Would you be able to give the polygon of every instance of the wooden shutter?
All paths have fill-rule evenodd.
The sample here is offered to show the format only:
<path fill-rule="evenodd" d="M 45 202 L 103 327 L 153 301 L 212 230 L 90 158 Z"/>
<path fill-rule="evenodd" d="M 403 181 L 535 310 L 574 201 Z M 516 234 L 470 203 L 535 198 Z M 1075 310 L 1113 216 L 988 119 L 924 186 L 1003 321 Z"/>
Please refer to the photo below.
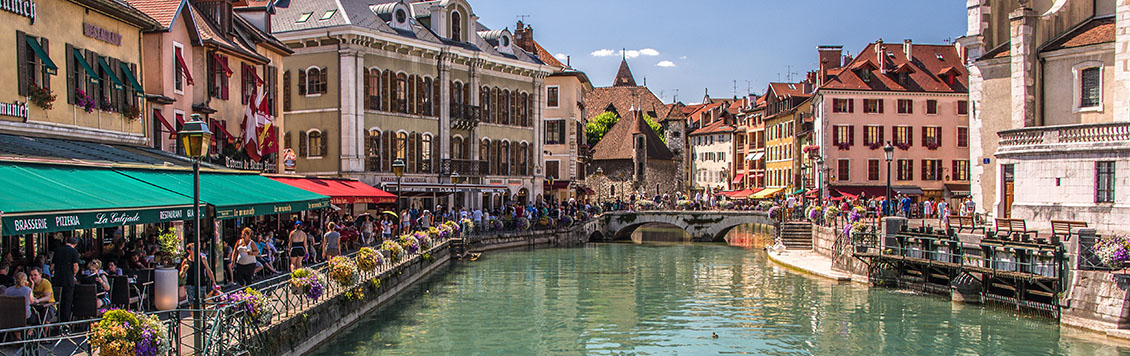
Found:
<path fill-rule="evenodd" d="M 927 172 L 928 174 L 927 166 L 929 165 L 925 164 L 928 162 L 925 160 L 923 160 L 923 164 L 921 167 L 921 178 L 924 180 L 928 177 Z"/>
<path fill-rule="evenodd" d="M 389 70 L 385 70 L 382 75 L 381 86 L 381 91 L 383 95 L 381 100 L 382 104 L 382 110 L 388 112 L 392 111 L 392 98 L 395 94 L 392 87 L 392 82 L 391 73 Z"/>
<path fill-rule="evenodd" d="M 292 137 L 291 138 L 291 134 L 288 130 L 288 132 L 284 133 L 284 139 L 283 137 L 284 144 L 284 148 L 287 149 L 292 149 L 292 145 L 291 141 Z"/>
<path fill-rule="evenodd" d="M 415 173 L 417 154 L 416 148 L 417 132 L 410 132 L 406 144 L 406 154 L 405 161 L 406 167 L 405 172 L 410 173 Z"/>
<path fill-rule="evenodd" d="M 373 149 L 373 131 L 366 131 L 365 139 L 364 144 L 364 150 L 362 156 L 364 160 L 364 166 L 366 171 L 373 171 L 375 167 L 374 160 L 371 154 L 371 150 Z M 366 77 L 367 80 L 367 74 Z"/>
<path fill-rule="evenodd" d="M 307 95 L 307 74 L 305 70 L 300 69 L 298 72 L 298 84 L 297 82 L 298 90 L 298 95 Z"/>
<path fill-rule="evenodd" d="M 371 78 L 369 70 L 362 68 L 363 76 L 363 93 L 362 97 L 364 98 L 362 106 L 363 110 L 373 109 L 370 106 L 370 96 L 372 88 L 371 83 Z"/>
<path fill-rule="evenodd" d="M 87 82 L 89 89 L 86 93 L 91 99 L 95 101 L 95 108 L 101 108 L 102 91 L 102 87 L 107 84 L 100 75 L 98 79 L 98 83 L 93 83 L 88 80 Z M 84 51 L 87 62 L 93 66 L 97 66 L 97 60 L 98 56 L 92 51 Z M 95 68 L 95 75 L 99 75 L 101 69 Z"/>
<path fill-rule="evenodd" d="M 879 126 L 878 129 L 878 141 L 880 145 L 883 145 L 885 141 L 885 126 Z"/>
<path fill-rule="evenodd" d="M 33 69 L 28 67 L 28 59 L 29 53 L 27 53 L 26 34 L 21 31 L 17 31 L 16 37 L 17 57 L 17 64 L 18 80 L 17 78 L 18 92 L 18 96 L 27 96 L 29 92 L 30 80 L 30 71 Z"/>
<path fill-rule="evenodd" d="M 328 89 L 328 67 L 323 67 L 320 71 L 320 80 L 321 86 L 318 93 L 323 94 L 327 93 Z"/>
<path fill-rule="evenodd" d="M 441 110 L 440 105 L 441 91 L 441 87 L 439 78 L 438 78 L 432 82 L 433 87 L 432 92 L 431 104 L 433 108 L 432 111 L 433 117 L 439 117 Z"/>
<path fill-rule="evenodd" d="M 936 136 L 936 141 L 938 146 L 941 147 L 943 142 L 944 142 L 942 134 L 942 127 L 938 126 L 940 127 L 936 127 L 936 132 L 935 130 Z"/>
<path fill-rule="evenodd" d="M 854 125 L 849 125 L 847 126 L 848 134 L 848 141 L 847 141 L 849 146 L 854 146 L 855 141 L 854 140 L 855 137 L 854 132 Z"/>
<path fill-rule="evenodd" d="M 912 127 L 907 127 L 906 134 L 907 134 L 906 141 L 907 145 L 913 146 L 913 131 Z"/>
<path fill-rule="evenodd" d="M 222 64 L 217 65 L 217 70 L 222 73 L 217 77 L 220 82 L 221 99 L 228 100 L 230 96 L 229 97 L 230 78 L 226 76 L 226 72 L 223 70 L 224 66 L 229 64 L 228 57 L 226 56 L 221 56 Z"/>
<path fill-rule="evenodd" d="M 291 111 L 291 73 L 290 69 L 283 72 L 283 111 Z"/>
<path fill-rule="evenodd" d="M 923 127 L 921 128 L 922 132 L 922 138 L 921 136 L 922 146 L 926 147 L 928 143 L 927 141 L 928 131 L 927 133 L 928 128 L 927 127 Z"/>
<path fill-rule="evenodd" d="M 49 89 L 51 88 L 51 75 L 47 73 L 41 68 L 39 72 L 36 74 L 42 77 L 42 87 Z M 45 54 L 50 58 L 50 48 L 48 39 L 40 37 L 40 44 Z"/>
<path fill-rule="evenodd" d="M 76 75 L 77 77 L 77 69 L 74 56 L 74 47 L 68 43 L 65 46 L 65 50 L 66 68 L 65 68 L 67 84 L 66 89 L 67 89 L 66 98 L 68 104 L 74 104 L 75 100 L 76 92 L 78 88 Z"/>
<path fill-rule="evenodd" d="M 320 153 L 323 158 L 329 156 L 328 148 L 329 144 L 328 142 L 330 137 L 328 129 L 321 129 L 321 141 L 320 148 L 321 152 Z"/>
<path fill-rule="evenodd" d="M 308 136 L 306 132 L 301 132 L 300 130 L 299 135 L 299 156 L 304 158 L 308 156 Z"/>
<path fill-rule="evenodd" d="M 215 66 L 213 52 L 207 50 L 205 53 L 206 76 L 207 92 L 209 97 L 217 97 L 216 87 L 215 82 Z"/>
<path fill-rule="evenodd" d="M 393 160 L 395 160 L 394 154 L 392 152 L 392 134 L 390 131 L 382 132 L 382 138 L 381 142 L 382 150 L 382 160 L 381 167 L 382 171 L 391 170 L 391 164 Z"/>
<path fill-rule="evenodd" d="M 884 113 L 884 99 L 876 99 L 877 103 L 878 111 L 878 113 Z"/>

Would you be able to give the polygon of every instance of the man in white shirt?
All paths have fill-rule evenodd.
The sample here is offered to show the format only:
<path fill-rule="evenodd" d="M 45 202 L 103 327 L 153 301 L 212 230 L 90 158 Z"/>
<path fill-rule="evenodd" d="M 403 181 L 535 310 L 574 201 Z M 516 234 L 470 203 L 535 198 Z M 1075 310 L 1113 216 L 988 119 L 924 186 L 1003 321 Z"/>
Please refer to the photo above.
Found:
<path fill-rule="evenodd" d="M 923 218 L 926 219 L 931 218 L 933 215 L 933 203 L 932 199 L 929 199 L 924 202 L 923 203 Z"/>

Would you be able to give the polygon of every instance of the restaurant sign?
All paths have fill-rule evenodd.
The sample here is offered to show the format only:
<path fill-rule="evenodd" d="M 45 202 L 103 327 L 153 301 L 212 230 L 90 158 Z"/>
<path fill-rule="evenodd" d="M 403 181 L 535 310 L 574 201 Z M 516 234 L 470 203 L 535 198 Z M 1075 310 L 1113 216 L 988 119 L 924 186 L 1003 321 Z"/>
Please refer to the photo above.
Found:
<path fill-rule="evenodd" d="M 0 103 L 0 116 L 7 116 L 20 118 L 25 120 L 28 119 L 28 108 L 27 104 L 17 101 L 12 103 Z"/>
<path fill-rule="evenodd" d="M 0 9 L 22 16 L 30 18 L 32 24 L 35 24 L 36 14 L 36 5 L 34 0 L 0 0 Z"/>
<path fill-rule="evenodd" d="M 120 46 L 122 39 L 122 35 L 118 33 L 84 21 L 83 26 L 83 34 L 87 37 L 102 41 L 113 45 Z"/>
<path fill-rule="evenodd" d="M 325 208 L 329 206 L 329 200 L 321 200 L 309 202 L 297 202 L 271 203 L 229 207 L 216 207 L 216 219 L 229 219 L 253 216 L 293 213 L 309 210 Z"/>
<path fill-rule="evenodd" d="M 277 169 L 274 160 L 265 160 L 258 162 L 250 160 L 239 160 L 229 157 L 225 157 L 225 166 L 226 168 L 242 170 L 251 170 L 266 173 L 275 173 Z"/>
<path fill-rule="evenodd" d="M 3 216 L 2 223 L 4 236 L 10 236 L 34 233 L 43 233 L 93 228 L 103 228 L 137 224 L 146 224 L 185 220 L 193 218 L 192 207 L 133 209 L 88 212 L 65 212 L 12 216 Z"/>

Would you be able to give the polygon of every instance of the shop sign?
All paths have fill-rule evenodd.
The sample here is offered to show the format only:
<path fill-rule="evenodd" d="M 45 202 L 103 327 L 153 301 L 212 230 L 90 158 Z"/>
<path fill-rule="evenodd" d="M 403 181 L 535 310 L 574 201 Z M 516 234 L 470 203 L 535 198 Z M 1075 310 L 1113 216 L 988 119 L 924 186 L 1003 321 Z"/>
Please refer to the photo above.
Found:
<path fill-rule="evenodd" d="M 491 179 L 487 182 L 491 185 L 500 185 L 504 184 L 504 180 L 500 179 Z"/>
<path fill-rule="evenodd" d="M 427 183 L 427 178 L 423 177 L 403 177 L 402 180 L 403 183 Z M 381 183 L 397 183 L 397 176 L 382 176 L 379 178 Z"/>
<path fill-rule="evenodd" d="M 28 105 L 24 102 L 19 102 L 18 101 L 11 103 L 0 103 L 0 116 L 7 116 L 21 118 L 26 120 L 28 117 Z"/>
<path fill-rule="evenodd" d="M 276 165 L 271 161 L 266 160 L 258 162 L 247 160 L 237 160 L 230 157 L 225 157 L 225 167 L 232 169 L 245 170 L 252 170 L 265 173 L 276 173 Z"/>
<path fill-rule="evenodd" d="M 116 32 L 85 22 L 83 24 L 83 34 L 88 37 L 108 43 L 118 46 L 121 46 L 122 35 Z"/>
<path fill-rule="evenodd" d="M 36 14 L 36 5 L 34 0 L 0 0 L 0 9 L 26 17 L 30 19 L 32 24 L 35 24 Z"/>
<path fill-rule="evenodd" d="M 522 181 L 520 180 L 510 180 L 506 183 L 509 185 L 514 186 L 518 185 L 522 185 Z"/>
<path fill-rule="evenodd" d="M 291 148 L 287 148 L 283 150 L 282 156 L 284 161 L 284 169 L 290 171 L 296 170 L 296 155 Z"/>
<path fill-rule="evenodd" d="M 186 220 L 194 217 L 191 207 L 178 208 L 127 210 L 73 213 L 43 214 L 26 216 L 6 217 L 2 222 L 4 236 L 95 228 L 115 227 L 127 225 L 156 223 Z"/>
<path fill-rule="evenodd" d="M 329 206 L 329 200 L 321 200 L 313 202 L 301 202 L 268 204 L 263 204 L 225 208 L 216 208 L 216 219 L 229 219 L 253 216 L 292 213 L 307 210 L 324 208 Z"/>

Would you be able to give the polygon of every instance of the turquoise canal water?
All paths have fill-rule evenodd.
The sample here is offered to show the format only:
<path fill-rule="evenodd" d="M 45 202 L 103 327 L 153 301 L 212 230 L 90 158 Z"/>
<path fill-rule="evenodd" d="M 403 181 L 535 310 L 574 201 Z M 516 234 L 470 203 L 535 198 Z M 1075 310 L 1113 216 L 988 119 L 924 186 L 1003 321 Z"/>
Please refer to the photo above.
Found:
<path fill-rule="evenodd" d="M 839 284 L 795 273 L 771 263 L 760 249 L 719 244 L 616 244 L 592 244 L 584 247 L 489 252 L 476 262 L 457 262 L 445 267 L 322 345 L 313 355 L 710 355 L 723 354 L 796 355 L 1130 355 L 1130 347 L 1087 332 L 1061 327 L 1053 320 L 1016 314 L 1006 309 L 956 305 L 947 299 L 852 284 Z"/>

